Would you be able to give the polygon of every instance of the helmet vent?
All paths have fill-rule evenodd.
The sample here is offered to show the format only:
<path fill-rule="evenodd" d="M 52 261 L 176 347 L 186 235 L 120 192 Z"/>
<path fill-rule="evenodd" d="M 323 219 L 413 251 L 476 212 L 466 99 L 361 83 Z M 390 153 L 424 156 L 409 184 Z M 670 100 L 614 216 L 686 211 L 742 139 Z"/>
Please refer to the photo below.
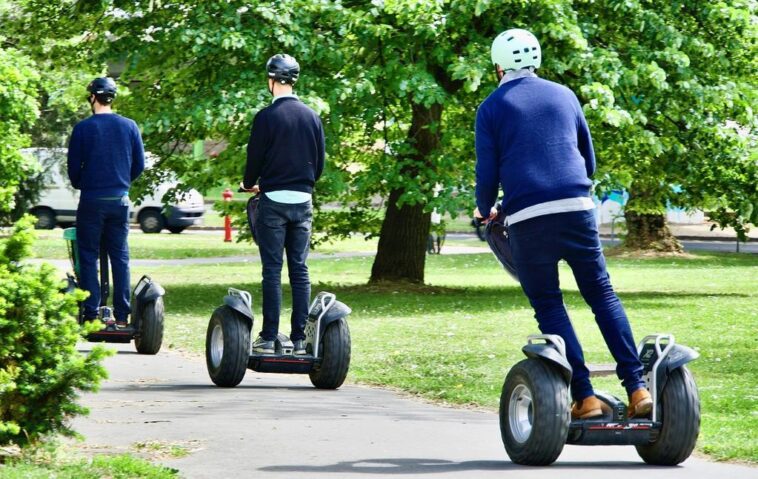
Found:
<path fill-rule="evenodd" d="M 512 36 L 508 38 L 507 37 L 506 41 L 510 41 L 514 39 L 514 37 Z"/>
<path fill-rule="evenodd" d="M 520 50 L 515 50 L 514 49 L 513 54 L 519 54 L 520 52 Z"/>
<path fill-rule="evenodd" d="M 515 59 L 514 61 L 515 63 L 519 63 L 523 60 L 519 59 Z"/>

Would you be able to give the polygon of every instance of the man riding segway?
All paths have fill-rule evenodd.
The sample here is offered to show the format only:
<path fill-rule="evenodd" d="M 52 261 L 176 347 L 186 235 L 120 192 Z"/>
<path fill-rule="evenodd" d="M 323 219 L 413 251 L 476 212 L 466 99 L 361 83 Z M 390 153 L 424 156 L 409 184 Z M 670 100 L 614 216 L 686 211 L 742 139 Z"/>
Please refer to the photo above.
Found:
<path fill-rule="evenodd" d="M 537 77 L 535 70 L 541 66 L 541 48 L 534 35 L 523 29 L 510 29 L 497 36 L 492 45 L 491 54 L 500 86 L 478 107 L 476 119 L 476 217 L 494 219 L 496 215 L 494 207 L 500 185 L 505 193 L 502 205 L 518 278 L 533 307 L 541 332 L 560 336 L 565 343 L 565 353 L 572 369 L 571 392 L 574 402 L 570 413 L 575 420 L 602 416 L 602 402 L 595 396 L 580 344 L 568 316 L 559 286 L 558 261 L 564 258 L 571 268 L 582 296 L 591 307 L 606 343 L 618 365 L 617 373 L 629 396 L 629 417 L 644 417 L 650 413 L 653 402 L 642 378 L 643 367 L 635 347 L 631 329 L 623 307 L 611 286 L 593 212 L 594 205 L 590 197 L 591 177 L 595 170 L 595 160 L 590 133 L 580 104 L 572 91 L 566 87 Z"/>
<path fill-rule="evenodd" d="M 310 282 L 306 262 L 310 242 L 312 215 L 312 191 L 323 170 L 325 153 L 323 127 L 317 114 L 301 102 L 292 92 L 301 68 L 294 58 L 285 54 L 276 54 L 267 61 L 268 88 L 273 97 L 272 104 L 258 112 L 254 119 L 247 151 L 247 164 L 242 189 L 261 194 L 254 229 L 262 260 L 263 327 L 253 346 L 253 353 L 275 354 L 281 306 L 281 272 L 283 264 L 283 250 L 287 251 L 287 263 L 292 295 L 291 336 L 295 355 L 305 355 L 305 328 L 310 298 Z"/>
<path fill-rule="evenodd" d="M 98 319 L 101 290 L 98 282 L 97 261 L 102 247 L 107 251 L 113 274 L 113 296 L 115 327 L 126 327 L 130 310 L 130 291 L 129 252 L 127 240 L 128 232 L 129 199 L 128 194 L 131 183 L 138 178 L 144 169 L 144 151 L 140 131 L 134 121 L 114 113 L 110 107 L 117 94 L 117 88 L 113 79 L 106 77 L 94 79 L 87 87 L 89 101 L 93 115 L 75 125 L 69 142 L 68 155 L 68 173 L 72 186 L 81 191 L 76 217 L 77 227 L 77 240 L 80 266 L 80 287 L 91 294 L 83 303 L 83 316 L 85 320 Z"/>

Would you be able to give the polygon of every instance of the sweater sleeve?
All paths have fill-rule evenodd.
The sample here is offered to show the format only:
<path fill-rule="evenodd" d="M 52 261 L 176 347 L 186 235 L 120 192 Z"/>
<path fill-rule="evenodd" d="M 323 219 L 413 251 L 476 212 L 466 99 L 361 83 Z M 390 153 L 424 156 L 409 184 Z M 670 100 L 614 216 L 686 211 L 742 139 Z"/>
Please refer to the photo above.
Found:
<path fill-rule="evenodd" d="M 498 158 L 495 140 L 484 108 L 482 104 L 477 111 L 475 129 L 476 171 L 476 203 L 480 213 L 486 218 L 490 210 L 497 200 L 499 180 L 498 167 Z"/>
<path fill-rule="evenodd" d="M 264 118 L 260 111 L 254 118 L 249 141 L 247 147 L 247 160 L 245 172 L 243 180 L 243 186 L 247 189 L 252 188 L 259 180 L 265 158 L 266 147 L 268 143 L 267 130 Z"/>
<path fill-rule="evenodd" d="M 80 184 L 83 157 L 83 152 L 81 146 L 81 140 L 79 130 L 76 125 L 72 132 L 69 142 L 67 153 L 67 166 L 68 176 L 74 189 L 80 189 Z"/>
<path fill-rule="evenodd" d="M 592 177 L 594 175 L 596 168 L 596 161 L 590 131 L 588 126 L 581 106 L 577 98 L 574 95 L 577 111 L 577 134 L 578 146 L 580 153 L 585 160 L 586 169 L 588 177 Z"/>
<path fill-rule="evenodd" d="M 139 129 L 135 123 L 133 123 L 132 148 L 132 161 L 130 175 L 131 182 L 132 181 L 136 180 L 144 170 L 145 165 L 144 154 L 144 148 L 143 143 Z"/>
<path fill-rule="evenodd" d="M 322 175 L 325 164 L 325 137 L 324 132 L 323 125 L 318 117 L 317 120 L 318 127 L 317 136 L 317 161 L 315 179 L 317 182 Z"/>

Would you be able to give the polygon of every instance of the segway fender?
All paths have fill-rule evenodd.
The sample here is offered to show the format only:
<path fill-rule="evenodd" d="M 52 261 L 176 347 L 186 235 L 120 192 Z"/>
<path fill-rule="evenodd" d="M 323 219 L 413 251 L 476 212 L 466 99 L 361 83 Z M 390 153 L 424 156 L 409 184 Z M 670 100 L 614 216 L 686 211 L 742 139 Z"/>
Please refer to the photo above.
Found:
<path fill-rule="evenodd" d="M 252 329 L 253 323 L 253 314 L 249 307 L 240 298 L 229 295 L 224 297 L 224 304 L 240 314 L 244 317 L 249 328 Z"/>
<path fill-rule="evenodd" d="M 672 372 L 678 368 L 698 358 L 699 357 L 699 353 L 693 349 L 676 343 L 668 354 L 666 358 L 668 362 L 666 366 L 667 372 Z"/>
<path fill-rule="evenodd" d="M 322 319 L 320 329 L 320 334 L 324 335 L 323 334 L 329 324 L 338 320 L 345 320 L 346 322 L 346 317 L 352 312 L 351 308 L 345 304 L 335 299 L 335 304 L 328 310 Z"/>
<path fill-rule="evenodd" d="M 165 295 L 165 290 L 159 284 L 155 282 L 148 276 L 144 275 L 138 282 L 133 291 L 133 298 L 131 307 L 132 325 L 138 332 L 139 330 L 144 306 L 152 302 Z"/>
<path fill-rule="evenodd" d="M 562 355 L 552 346 L 548 344 L 528 344 L 522 347 L 522 351 L 527 357 L 532 358 L 546 360 L 554 366 L 557 367 L 568 385 L 570 383 L 572 375 L 572 369 L 566 358 Z"/>
<path fill-rule="evenodd" d="M 156 299 L 165 295 L 165 289 L 156 282 L 150 282 L 149 286 L 137 296 L 137 301 L 146 303 L 151 301 L 155 301 Z"/>

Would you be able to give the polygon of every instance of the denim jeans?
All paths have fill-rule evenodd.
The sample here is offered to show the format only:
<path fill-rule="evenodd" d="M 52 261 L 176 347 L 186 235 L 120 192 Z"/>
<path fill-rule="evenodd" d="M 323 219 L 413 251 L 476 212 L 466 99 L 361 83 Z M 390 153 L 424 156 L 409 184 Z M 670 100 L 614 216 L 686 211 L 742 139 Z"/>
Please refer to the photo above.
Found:
<path fill-rule="evenodd" d="M 606 343 L 617 364 L 616 373 L 629 394 L 645 384 L 641 379 L 642 365 L 638 356 L 630 325 L 621 302 L 613 290 L 608 275 L 593 210 L 539 216 L 508 226 L 513 254 L 521 285 L 535 311 L 535 317 L 543 334 L 556 334 L 562 337 L 566 344 L 566 353 L 573 370 L 571 393 L 574 400 L 581 400 L 594 394 L 580 344 L 566 310 L 559 285 L 558 262 L 563 258 L 570 266 L 581 294 L 591 308 Z"/>
<path fill-rule="evenodd" d="M 312 218 L 312 205 L 310 201 L 297 204 L 278 203 L 268 198 L 263 193 L 259 202 L 255 228 L 262 262 L 263 326 L 260 336 L 267 341 L 274 340 L 278 333 L 281 304 L 281 272 L 283 264 L 283 252 L 286 251 L 288 271 L 292 294 L 291 332 L 290 339 L 294 341 L 305 339 L 304 327 L 307 319 L 311 288 L 306 262 L 309 250 Z"/>
<path fill-rule="evenodd" d="M 80 259 L 80 287 L 91 294 L 83 303 L 85 318 L 97 317 L 101 299 L 98 271 L 98 262 L 101 245 L 106 249 L 109 258 L 112 275 L 113 307 L 114 318 L 119 321 L 126 321 L 130 311 L 130 289 L 129 252 L 127 240 L 128 232 L 128 197 L 118 200 L 83 200 L 79 203 L 76 216 L 77 242 Z"/>

